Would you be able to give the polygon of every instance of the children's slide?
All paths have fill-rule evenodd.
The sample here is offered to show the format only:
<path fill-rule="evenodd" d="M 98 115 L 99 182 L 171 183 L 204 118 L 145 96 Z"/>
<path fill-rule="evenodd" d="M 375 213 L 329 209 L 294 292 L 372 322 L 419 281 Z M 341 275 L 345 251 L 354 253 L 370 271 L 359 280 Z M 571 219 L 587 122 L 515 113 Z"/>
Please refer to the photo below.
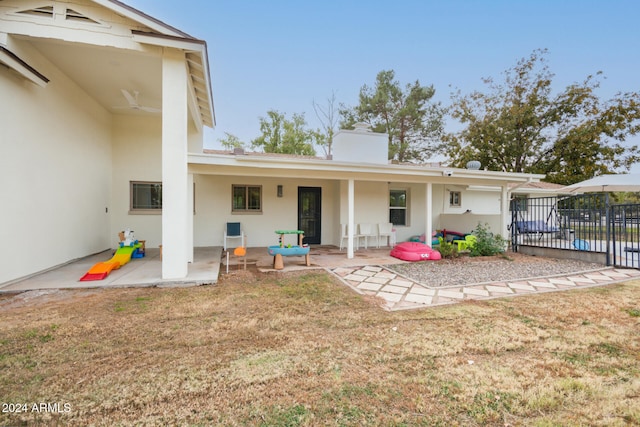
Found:
<path fill-rule="evenodd" d="M 123 246 L 117 249 L 113 257 L 108 261 L 95 264 L 79 281 L 89 281 L 102 280 L 106 278 L 113 269 L 118 269 L 130 261 L 134 252 L 138 251 L 142 244 L 138 243 L 132 246 Z"/>

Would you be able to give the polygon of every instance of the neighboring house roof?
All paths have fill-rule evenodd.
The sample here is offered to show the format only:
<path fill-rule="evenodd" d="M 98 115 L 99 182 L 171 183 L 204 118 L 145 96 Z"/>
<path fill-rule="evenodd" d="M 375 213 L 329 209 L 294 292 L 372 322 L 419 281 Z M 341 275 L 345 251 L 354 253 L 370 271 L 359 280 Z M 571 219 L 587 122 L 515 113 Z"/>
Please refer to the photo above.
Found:
<path fill-rule="evenodd" d="M 41 86 L 45 86 L 49 81 L 27 57 L 21 51 L 18 40 L 26 40 L 102 105 L 115 113 L 118 105 L 126 104 L 122 91 L 140 92 L 141 104 L 157 107 L 162 103 L 161 76 L 161 58 L 163 46 L 183 50 L 189 76 L 190 110 L 196 126 L 215 127 L 215 115 L 206 42 L 194 37 L 117 0 L 92 0 L 86 3 L 52 1 L 43 6 L 37 3 L 12 0 L 2 0 L 0 4 L 0 22 L 6 37 L 0 37 L 0 61 L 26 78 Z"/>
<path fill-rule="evenodd" d="M 545 195 L 552 195 L 559 192 L 559 190 L 564 187 L 558 184 L 540 181 L 531 181 L 533 182 L 528 182 L 522 185 L 516 184 L 510 184 L 510 192 L 520 194 L 533 195 L 537 194 L 542 197 Z"/>

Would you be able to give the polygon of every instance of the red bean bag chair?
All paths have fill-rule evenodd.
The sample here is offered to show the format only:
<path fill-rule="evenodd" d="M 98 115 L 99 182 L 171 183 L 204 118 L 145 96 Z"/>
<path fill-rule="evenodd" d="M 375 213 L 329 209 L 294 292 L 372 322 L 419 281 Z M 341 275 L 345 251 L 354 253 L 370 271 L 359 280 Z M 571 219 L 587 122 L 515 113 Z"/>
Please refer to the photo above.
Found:
<path fill-rule="evenodd" d="M 397 245 L 391 250 L 390 255 L 396 258 L 407 261 L 416 261 L 437 260 L 441 260 L 441 255 L 438 251 L 434 250 L 428 245 L 418 242 L 402 242 Z"/>

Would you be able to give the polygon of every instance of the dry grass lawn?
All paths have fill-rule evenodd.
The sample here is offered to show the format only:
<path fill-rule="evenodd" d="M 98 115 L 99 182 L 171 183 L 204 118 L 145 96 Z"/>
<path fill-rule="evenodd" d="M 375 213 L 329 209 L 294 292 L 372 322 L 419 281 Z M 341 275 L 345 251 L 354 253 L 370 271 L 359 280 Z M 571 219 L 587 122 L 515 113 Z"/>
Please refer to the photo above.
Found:
<path fill-rule="evenodd" d="M 488 425 L 503 426 L 640 425 L 640 280 L 604 287 L 390 313 L 346 288 L 326 273 L 260 276 L 249 272 L 237 272 L 223 278 L 218 285 L 185 289 L 153 288 L 62 292 L 21 305 L 12 296 L 0 298 L 0 425 L 162 425 L 287 426 L 308 425 L 461 426 Z"/>

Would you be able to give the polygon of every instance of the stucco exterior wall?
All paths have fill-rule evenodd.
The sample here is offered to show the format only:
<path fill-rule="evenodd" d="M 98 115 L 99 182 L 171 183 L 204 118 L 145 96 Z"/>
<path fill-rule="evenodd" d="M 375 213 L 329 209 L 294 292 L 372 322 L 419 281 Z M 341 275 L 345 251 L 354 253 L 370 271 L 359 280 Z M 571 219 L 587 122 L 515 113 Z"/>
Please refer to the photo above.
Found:
<path fill-rule="evenodd" d="M 411 237 L 425 232 L 426 218 L 426 185 L 413 183 L 364 181 L 355 181 L 354 185 L 355 201 L 355 224 L 362 223 L 368 223 L 375 224 L 389 222 L 389 189 L 407 190 L 408 200 L 407 225 L 395 227 L 397 242 L 406 241 Z M 347 223 L 348 219 L 348 197 L 346 181 L 340 181 L 340 223 Z M 435 229 L 438 223 L 442 207 L 442 203 L 434 203 L 432 211 L 433 221 L 432 227 Z M 434 185 L 432 189 L 434 200 L 441 200 L 443 185 Z M 336 233 L 340 233 L 339 227 Z"/>
<path fill-rule="evenodd" d="M 130 181 L 162 182 L 161 155 L 161 118 L 157 116 L 139 115 L 115 115 L 113 121 L 113 199 L 111 209 L 111 218 L 109 238 L 111 247 L 116 247 L 117 241 L 117 233 L 127 228 L 133 230 L 136 238 L 140 240 L 145 240 L 147 247 L 156 247 L 161 244 L 162 224 L 162 217 L 161 212 L 139 214 L 130 212 Z"/>
<path fill-rule="evenodd" d="M 0 284 L 109 248 L 109 214 L 105 211 L 110 205 L 111 185 L 111 115 L 26 42 L 13 39 L 12 50 L 51 80 L 45 89 L 32 84 L 4 67 L 0 67 L 0 116 L 2 120 L 2 137 L 0 161 L 0 198 L 2 202 L 0 236 L 0 257 L 3 266 L 0 270 Z"/>
<path fill-rule="evenodd" d="M 208 246 L 222 246 L 225 222 L 240 222 L 247 236 L 247 244 L 250 248 L 277 244 L 278 238 L 274 231 L 278 229 L 297 229 L 298 187 L 322 187 L 322 217 L 321 244 L 337 244 L 338 232 L 334 233 L 339 191 L 337 181 L 302 179 L 255 178 L 236 176 L 195 175 L 194 179 L 196 190 L 196 213 L 194 219 L 194 243 L 195 247 Z M 231 201 L 231 192 L 233 184 L 246 185 L 262 185 L 262 213 L 237 214 L 232 212 Z M 277 198 L 277 185 L 283 185 L 283 197 Z"/>

